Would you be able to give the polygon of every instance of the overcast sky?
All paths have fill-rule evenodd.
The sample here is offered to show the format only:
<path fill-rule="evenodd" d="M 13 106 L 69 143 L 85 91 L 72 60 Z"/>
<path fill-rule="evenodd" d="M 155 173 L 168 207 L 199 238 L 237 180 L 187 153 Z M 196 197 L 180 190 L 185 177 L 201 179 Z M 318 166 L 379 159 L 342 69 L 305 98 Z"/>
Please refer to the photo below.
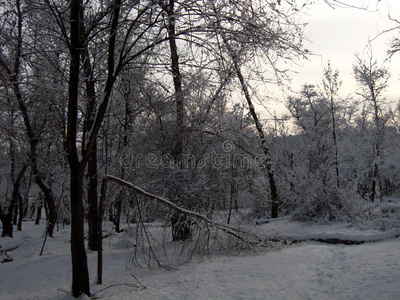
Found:
<path fill-rule="evenodd" d="M 293 68 L 299 73 L 291 75 L 293 79 L 292 88 L 298 91 L 303 83 L 319 84 L 322 78 L 323 70 L 330 59 L 333 68 L 338 70 L 343 83 L 341 91 L 342 96 L 354 94 L 354 90 L 357 86 L 352 71 L 352 66 L 355 61 L 355 53 L 363 56 L 369 40 L 375 38 L 371 44 L 373 55 L 380 63 L 384 63 L 387 57 L 388 44 L 393 36 L 400 33 L 395 31 L 374 38 L 381 32 L 397 25 L 388 19 L 389 10 L 391 15 L 400 20 L 400 0 L 342 0 L 348 3 L 360 4 L 368 7 L 370 11 L 361 10 L 352 8 L 339 8 L 333 9 L 322 1 L 311 6 L 303 20 L 308 23 L 305 30 L 305 34 L 310 41 L 305 43 L 306 48 L 316 55 L 311 56 L 308 61 L 301 61 L 301 66 Z M 400 52 L 390 61 L 385 62 L 392 76 L 389 84 L 389 88 L 385 94 L 390 101 L 397 101 L 400 97 Z"/>

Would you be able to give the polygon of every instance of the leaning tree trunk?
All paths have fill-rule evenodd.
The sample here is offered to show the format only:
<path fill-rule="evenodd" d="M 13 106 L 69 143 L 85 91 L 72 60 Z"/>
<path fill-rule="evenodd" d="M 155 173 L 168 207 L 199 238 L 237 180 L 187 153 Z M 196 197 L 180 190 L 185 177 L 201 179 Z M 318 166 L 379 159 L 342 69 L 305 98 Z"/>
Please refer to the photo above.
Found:
<path fill-rule="evenodd" d="M 246 99 L 249 109 L 258 133 L 261 143 L 261 147 L 264 153 L 265 157 L 263 163 L 263 165 L 266 169 L 269 181 L 271 199 L 272 203 L 271 208 L 271 218 L 277 218 L 278 216 L 279 203 L 278 198 L 277 188 L 275 180 L 275 175 L 272 166 L 272 162 L 271 157 L 268 146 L 266 142 L 265 135 L 261 124 L 255 111 L 254 105 L 251 98 L 250 94 L 239 64 L 237 56 L 222 32 L 222 38 L 225 45 L 228 51 L 233 64 L 234 69 L 239 80 L 241 85 L 242 90 Z"/>

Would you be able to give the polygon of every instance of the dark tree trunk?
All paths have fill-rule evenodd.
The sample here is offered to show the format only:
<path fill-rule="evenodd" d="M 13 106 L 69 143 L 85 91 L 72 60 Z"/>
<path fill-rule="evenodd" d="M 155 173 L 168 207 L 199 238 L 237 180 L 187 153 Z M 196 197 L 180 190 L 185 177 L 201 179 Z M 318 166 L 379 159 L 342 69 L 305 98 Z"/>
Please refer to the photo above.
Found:
<path fill-rule="evenodd" d="M 115 207 L 115 211 L 114 215 L 113 220 L 115 227 L 115 231 L 118 233 L 122 232 L 121 231 L 120 224 L 122 209 L 123 193 L 122 189 L 118 194 L 116 198 Z"/>
<path fill-rule="evenodd" d="M 87 259 L 84 240 L 84 219 L 83 196 L 83 173 L 80 166 L 74 163 L 70 164 L 71 171 L 70 184 L 71 214 L 71 247 L 72 269 L 72 291 L 74 297 L 78 297 L 82 293 L 90 295 L 89 275 L 87 265 Z"/>
<path fill-rule="evenodd" d="M 114 225 L 114 218 L 115 220 L 114 213 L 114 207 L 113 203 L 111 203 L 108 208 L 108 211 L 109 221 L 113 223 Z"/>
<path fill-rule="evenodd" d="M 187 216 L 178 212 L 174 211 L 171 217 L 172 231 L 172 235 L 173 241 L 184 241 L 188 239 L 192 236 L 191 229 L 191 223 Z"/>
<path fill-rule="evenodd" d="M 88 171 L 87 175 L 89 180 L 88 187 L 88 230 L 89 228 L 88 237 L 88 247 L 90 250 L 97 251 L 98 245 L 98 203 L 97 187 L 98 183 L 97 176 L 97 152 L 98 151 L 94 150 L 90 159 L 88 163 Z"/>
<path fill-rule="evenodd" d="M 374 178 L 372 181 L 371 188 L 370 197 L 370 201 L 373 202 L 375 201 L 376 191 L 376 181 Z"/>
<path fill-rule="evenodd" d="M 70 37 L 66 37 L 69 41 L 71 62 L 70 63 L 69 84 L 67 132 L 66 143 L 66 150 L 71 173 L 70 188 L 71 216 L 71 237 L 72 275 L 72 293 L 74 297 L 78 297 L 83 293 L 90 296 L 90 290 L 89 277 L 84 239 L 84 221 L 83 198 L 83 178 L 86 167 L 95 149 L 97 136 L 103 121 L 116 77 L 118 72 L 115 68 L 115 46 L 117 38 L 117 31 L 122 0 L 116 0 L 111 3 L 112 14 L 111 18 L 107 62 L 107 78 L 103 92 L 102 101 L 99 105 L 87 141 L 82 146 L 82 159 L 79 158 L 77 145 L 78 131 L 79 89 L 80 62 L 81 52 L 85 45 L 81 42 L 82 34 L 82 30 L 81 25 L 84 23 L 82 11 L 83 7 L 83 0 L 70 0 Z"/>
<path fill-rule="evenodd" d="M 12 216 L 9 214 L 6 215 L 1 217 L 2 227 L 3 225 L 2 232 L 2 237 L 7 237 L 5 236 L 12 237 L 13 237 L 13 233 Z"/>
<path fill-rule="evenodd" d="M 101 187 L 101 193 L 99 207 L 98 228 L 98 255 L 97 276 L 97 284 L 102 284 L 103 265 L 102 248 L 103 237 L 102 234 L 102 223 L 104 215 L 105 207 L 105 201 L 107 186 L 107 181 L 103 179 Z"/>
<path fill-rule="evenodd" d="M 97 171 L 97 141 L 95 141 L 88 163 L 88 170 L 87 174 L 88 182 L 87 194 L 88 206 L 88 211 L 87 215 L 89 232 L 88 233 L 88 248 L 93 251 L 97 251 L 98 243 L 98 232 L 97 228 L 98 224 L 98 197 L 97 188 L 98 184 Z M 86 144 L 86 136 L 94 124 L 95 115 L 96 93 L 94 76 L 88 46 L 87 48 L 87 42 L 82 52 L 82 66 L 84 73 L 86 90 L 87 106 L 84 127 L 84 131 L 83 135 L 84 139 L 83 144 Z M 81 10 L 81 19 L 80 21 L 82 42 L 86 40 L 85 31 L 83 10 Z"/>
<path fill-rule="evenodd" d="M 5 236 L 12 237 L 13 235 L 13 228 L 11 215 L 7 212 L 4 212 L 0 205 L 0 220 L 2 224 L 2 235 L 0 236 L 5 237 Z"/>
<path fill-rule="evenodd" d="M 19 193 L 18 195 L 18 209 L 19 207 L 18 213 L 19 211 L 17 226 L 17 230 L 20 231 L 22 230 L 22 223 L 25 211 L 24 202 L 22 197 Z"/>
<path fill-rule="evenodd" d="M 31 175 L 30 175 L 25 192 L 23 196 L 20 195 L 19 200 L 20 205 L 19 206 L 20 211 L 19 212 L 19 217 L 17 226 L 17 230 L 21 231 L 22 229 L 22 225 L 23 219 L 27 217 L 28 212 L 29 198 L 29 194 L 31 186 L 31 181 L 32 183 L 31 177 L 32 179 Z"/>
<path fill-rule="evenodd" d="M 171 63 L 173 79 L 175 91 L 176 117 L 176 128 L 177 132 L 173 156 L 177 161 L 180 155 L 182 155 L 183 151 L 184 141 L 183 143 L 184 135 L 184 99 L 182 87 L 182 77 L 180 72 L 179 63 L 179 59 L 175 35 L 175 27 L 174 6 L 175 0 L 170 0 L 170 3 L 168 9 L 169 22 L 168 27 L 169 41 L 171 56 Z"/>
<path fill-rule="evenodd" d="M 182 84 L 182 77 L 180 71 L 178 50 L 176 42 L 176 31 L 175 24 L 176 18 L 174 14 L 174 10 L 175 0 L 170 0 L 166 4 L 162 4 L 162 8 L 166 13 L 168 17 L 167 31 L 171 58 L 171 68 L 175 94 L 176 116 L 176 128 L 175 143 L 172 151 L 172 155 L 178 168 L 180 168 L 179 159 L 183 153 L 184 141 L 184 98 Z M 191 236 L 190 224 L 188 224 L 185 216 L 174 213 L 171 217 L 172 235 L 173 240 L 185 240 Z M 183 205 L 183 200 L 179 192 L 172 196 L 174 197 L 178 205 Z M 174 183 L 179 186 L 178 182 Z"/>
<path fill-rule="evenodd" d="M 53 237 L 54 228 L 56 223 L 57 215 L 54 198 L 51 189 L 45 185 L 41 178 L 40 179 L 40 175 L 37 175 L 38 179 L 35 179 L 36 183 L 38 184 L 42 191 L 44 196 L 44 202 L 46 203 L 48 212 L 47 217 L 47 223 L 46 225 L 47 229 L 47 233 L 49 237 Z"/>
<path fill-rule="evenodd" d="M 230 195 L 229 208 L 227 224 L 229 225 L 230 223 L 232 210 L 234 205 L 235 205 L 235 210 L 238 211 L 237 202 L 237 186 L 236 182 L 231 182 L 230 187 Z M 236 177 L 236 172 L 234 174 Z"/>
<path fill-rule="evenodd" d="M 72 293 L 74 297 L 78 297 L 83 293 L 90 296 L 90 287 L 86 253 L 84 239 L 84 220 L 83 197 L 83 174 L 85 169 L 80 162 L 76 142 L 78 133 L 77 129 L 78 113 L 80 55 L 82 49 L 80 38 L 81 23 L 80 18 L 81 14 L 82 0 L 72 0 L 70 4 L 70 50 L 71 60 L 70 64 L 69 85 L 68 117 L 67 124 L 67 139 L 66 143 L 70 173 L 70 192 L 71 214 L 71 248 L 72 270 Z"/>
<path fill-rule="evenodd" d="M 19 206 L 19 198 L 17 194 L 17 199 L 15 203 L 13 212 L 12 217 L 12 223 L 13 225 L 17 225 L 18 216 Z"/>
<path fill-rule="evenodd" d="M 40 202 L 41 203 L 37 203 L 36 208 L 36 212 L 35 225 L 39 225 L 40 223 L 41 217 L 42 207 L 42 203 Z"/>
<path fill-rule="evenodd" d="M 29 165 L 24 165 L 22 169 L 19 173 L 14 183 L 12 195 L 11 202 L 6 213 L 0 211 L 1 219 L 3 226 L 2 237 L 6 236 L 13 237 L 13 218 L 15 210 L 16 207 L 20 196 L 19 191 L 22 179 L 28 166 Z"/>

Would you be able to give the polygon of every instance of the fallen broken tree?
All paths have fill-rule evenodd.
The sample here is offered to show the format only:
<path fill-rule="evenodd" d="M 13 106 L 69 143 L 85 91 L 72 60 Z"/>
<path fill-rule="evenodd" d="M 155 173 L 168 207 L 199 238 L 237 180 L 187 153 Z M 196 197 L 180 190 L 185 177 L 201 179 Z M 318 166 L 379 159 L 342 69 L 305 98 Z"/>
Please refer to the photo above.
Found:
<path fill-rule="evenodd" d="M 164 207 L 171 213 L 175 212 L 186 217 L 192 227 L 195 234 L 184 244 L 180 243 L 182 251 L 191 252 L 190 257 L 192 256 L 195 250 L 202 247 L 209 251 L 212 245 L 218 244 L 222 247 L 231 248 L 237 247 L 240 244 L 239 248 L 253 248 L 258 245 L 266 246 L 271 241 L 245 229 L 224 224 L 214 221 L 195 211 L 188 210 L 177 205 L 165 198 L 150 193 L 131 183 L 117 177 L 110 175 L 104 175 L 102 180 L 101 191 L 98 228 L 99 232 L 98 263 L 98 284 L 102 284 L 102 223 L 105 207 L 107 189 L 108 183 L 112 182 L 126 188 L 132 192 L 137 210 L 136 236 L 137 241 L 133 250 L 136 253 L 141 246 L 142 253 L 146 253 L 147 257 L 154 259 L 159 266 L 166 267 L 158 258 L 154 246 L 155 242 L 145 224 L 143 220 L 143 213 L 141 209 L 143 202 L 155 201 L 157 205 Z M 236 244 L 231 243 L 232 238 L 236 240 Z M 225 238 L 221 237 L 221 232 Z"/>

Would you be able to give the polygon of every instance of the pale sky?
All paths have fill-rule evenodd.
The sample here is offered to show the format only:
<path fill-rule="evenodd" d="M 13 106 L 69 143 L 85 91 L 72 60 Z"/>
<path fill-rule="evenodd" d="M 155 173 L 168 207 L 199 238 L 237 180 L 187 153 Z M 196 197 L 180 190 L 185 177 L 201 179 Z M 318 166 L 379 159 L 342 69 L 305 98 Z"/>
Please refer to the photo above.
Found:
<path fill-rule="evenodd" d="M 343 97 L 349 94 L 355 95 L 354 91 L 357 86 L 352 71 L 352 66 L 355 61 L 355 53 L 363 55 L 369 40 L 374 39 L 371 44 L 373 55 L 381 65 L 387 58 L 388 43 L 395 34 L 400 34 L 399 31 L 393 31 L 375 38 L 380 32 L 396 26 L 395 22 L 389 20 L 388 13 L 390 11 L 391 16 L 400 20 L 400 0 L 341 0 L 350 4 L 368 6 L 370 11 L 351 8 L 331 8 L 321 0 L 309 8 L 302 20 L 308 24 L 305 29 L 305 34 L 310 41 L 305 43 L 306 48 L 316 55 L 309 56 L 309 61 L 301 61 L 299 67 L 293 66 L 297 73 L 292 75 L 293 81 L 291 86 L 295 90 L 299 90 L 302 84 L 306 83 L 315 84 L 321 84 L 324 68 L 330 59 L 333 68 L 338 70 L 343 84 L 340 92 Z M 393 101 L 400 99 L 400 52 L 390 60 L 385 63 L 391 74 L 388 91 L 384 94 L 388 100 Z M 277 93 L 277 98 L 284 98 Z M 279 111 L 279 107 L 273 108 Z"/>

